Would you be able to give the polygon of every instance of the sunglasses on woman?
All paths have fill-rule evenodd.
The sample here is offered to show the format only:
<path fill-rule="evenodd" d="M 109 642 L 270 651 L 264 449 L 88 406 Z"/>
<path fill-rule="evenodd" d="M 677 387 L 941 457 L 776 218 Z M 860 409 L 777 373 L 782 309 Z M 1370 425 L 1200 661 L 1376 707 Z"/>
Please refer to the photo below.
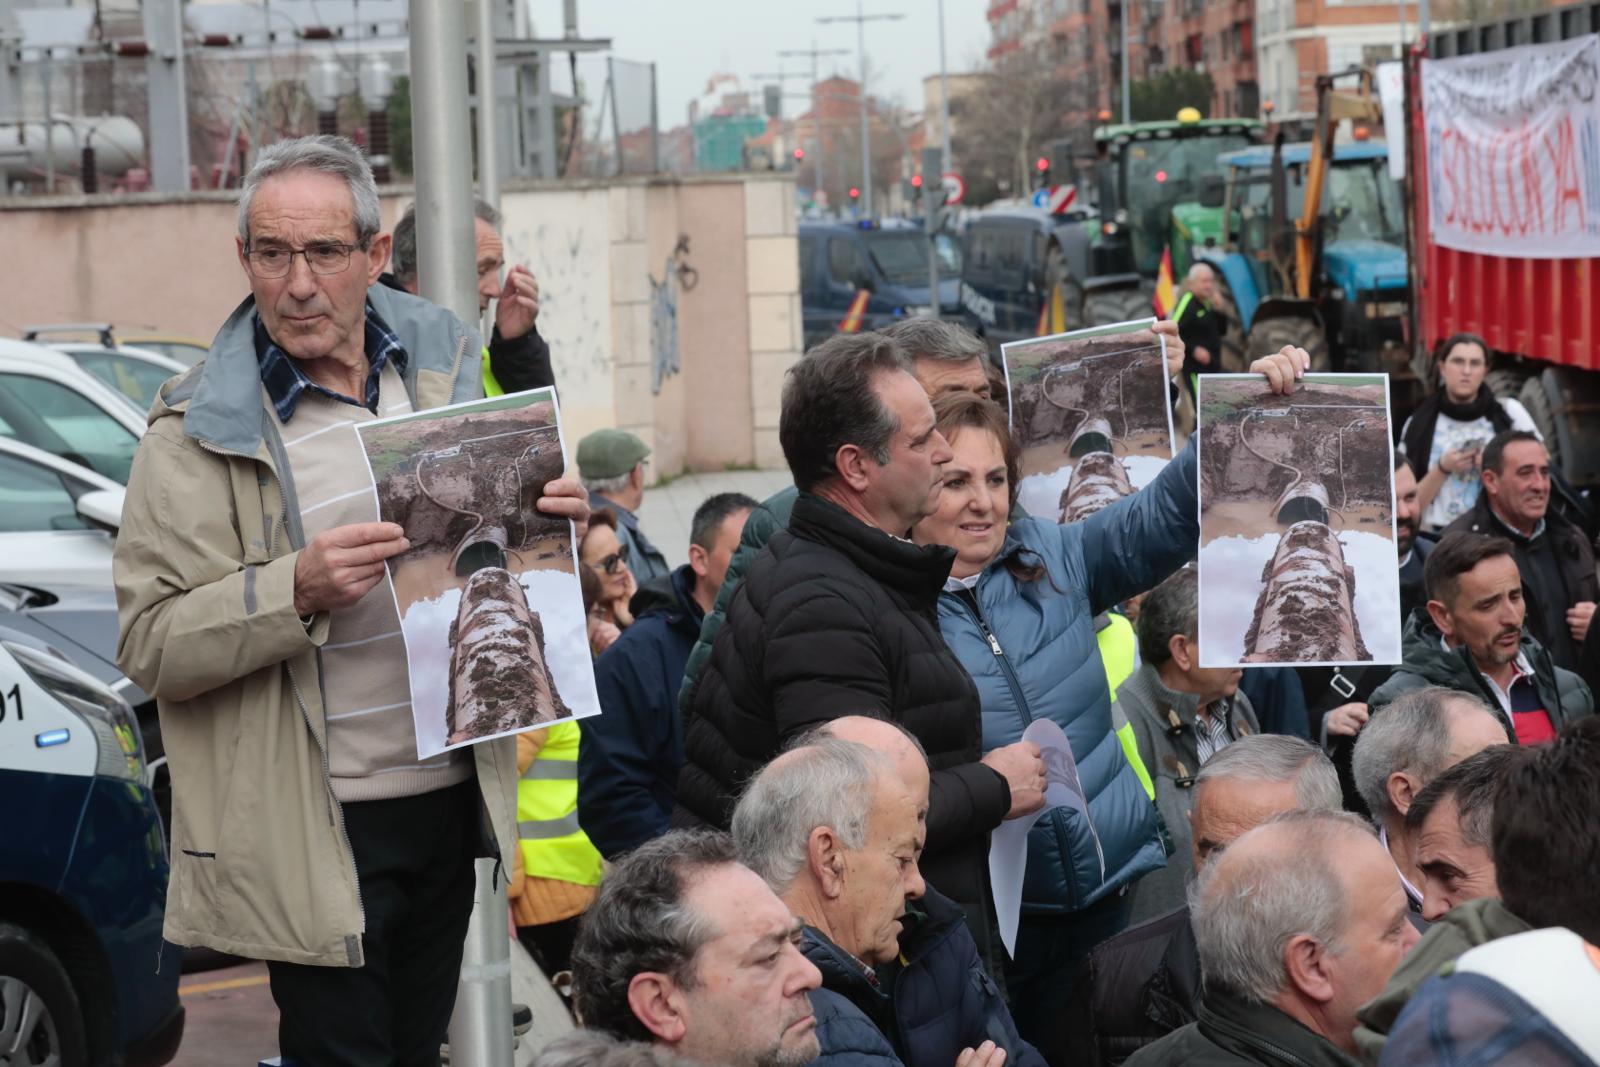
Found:
<path fill-rule="evenodd" d="M 615 575 L 619 567 L 629 561 L 629 546 L 625 544 L 620 546 L 618 551 L 605 556 L 591 566 L 609 576 Z"/>

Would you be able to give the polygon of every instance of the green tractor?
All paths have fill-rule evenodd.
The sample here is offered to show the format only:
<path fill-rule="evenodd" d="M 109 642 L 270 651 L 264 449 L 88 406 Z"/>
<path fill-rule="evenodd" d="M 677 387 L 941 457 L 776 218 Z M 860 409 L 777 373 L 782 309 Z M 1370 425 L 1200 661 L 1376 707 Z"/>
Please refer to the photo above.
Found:
<path fill-rule="evenodd" d="M 1202 185 L 1219 184 L 1218 155 L 1259 143 L 1264 129 L 1257 119 L 1204 120 L 1194 108 L 1184 108 L 1175 121 L 1106 125 L 1095 129 L 1098 222 L 1065 235 L 1052 248 L 1046 278 L 1052 311 L 1045 321 L 1052 329 L 1069 329 L 1129 320 L 1150 314 L 1155 282 L 1165 249 L 1172 249 L 1174 279 L 1180 281 L 1194 259 L 1194 250 L 1220 246 L 1226 233 L 1220 208 L 1200 205 Z"/>

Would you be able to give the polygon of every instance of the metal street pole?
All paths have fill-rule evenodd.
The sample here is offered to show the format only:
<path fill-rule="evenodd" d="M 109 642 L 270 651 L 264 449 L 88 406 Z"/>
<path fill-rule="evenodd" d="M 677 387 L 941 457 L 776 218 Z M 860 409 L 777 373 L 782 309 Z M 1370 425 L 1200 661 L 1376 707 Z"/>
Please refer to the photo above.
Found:
<path fill-rule="evenodd" d="M 492 0 L 476 0 L 476 83 L 478 103 L 477 121 L 478 149 L 478 185 L 481 198 L 498 211 L 500 202 L 500 169 L 498 163 L 498 139 L 495 119 L 496 87 L 497 79 L 494 22 Z"/>
<path fill-rule="evenodd" d="M 459 0 L 409 0 L 410 55 L 413 84 L 413 133 L 419 280 L 422 297 L 453 311 L 464 324 L 478 320 L 465 14 Z M 493 861 L 478 860 L 474 866 L 474 903 L 464 948 L 458 992 L 449 1030 L 452 1062 L 475 1067 L 513 1067 L 507 900 Z"/>
<path fill-rule="evenodd" d="M 1122 124 L 1126 125 L 1131 123 L 1129 50 L 1129 22 L 1131 15 L 1132 0 L 1122 0 L 1121 11 L 1121 109 Z"/>
<path fill-rule="evenodd" d="M 825 142 L 821 133 L 821 116 L 817 113 L 818 57 L 826 55 L 841 55 L 848 54 L 848 49 L 818 49 L 813 38 L 811 48 L 803 50 L 783 50 L 778 52 L 779 57 L 810 57 L 811 81 L 810 93 L 813 116 L 813 127 L 817 134 L 817 157 L 815 161 L 816 185 L 825 191 L 826 181 L 825 159 L 826 155 Z"/>
<path fill-rule="evenodd" d="M 954 170 L 951 142 L 949 96 L 946 59 L 944 8 L 944 0 L 938 1 L 939 34 L 940 80 L 941 102 L 942 166 Z M 925 188 L 929 177 L 925 172 L 924 177 Z"/>
<path fill-rule="evenodd" d="M 870 135 L 866 90 L 867 69 L 865 47 L 864 26 L 867 21 L 896 21 L 906 17 L 901 13 L 865 15 L 863 11 L 863 0 L 857 0 L 857 13 L 853 16 L 826 16 L 815 19 L 819 23 L 856 22 L 858 30 L 858 47 L 860 80 L 859 84 L 862 168 L 863 175 L 862 186 L 864 212 L 869 219 L 873 214 Z"/>
<path fill-rule="evenodd" d="M 414 174 L 416 188 L 419 280 L 423 297 L 454 312 L 464 322 L 475 322 L 477 315 L 470 144 L 468 121 L 466 54 L 463 7 L 452 0 L 409 0 L 410 40 L 412 67 Z"/>

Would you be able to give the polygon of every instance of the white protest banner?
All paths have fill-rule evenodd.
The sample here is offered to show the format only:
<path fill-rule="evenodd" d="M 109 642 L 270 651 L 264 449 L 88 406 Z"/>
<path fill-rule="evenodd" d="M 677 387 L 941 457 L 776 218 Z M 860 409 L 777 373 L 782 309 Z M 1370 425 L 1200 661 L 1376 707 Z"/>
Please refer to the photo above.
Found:
<path fill-rule="evenodd" d="M 1600 36 L 1590 35 L 1568 41 L 1423 62 L 1422 77 L 1433 241 L 1444 247 L 1490 255 L 1538 258 L 1578 258 L 1600 256 L 1600 40 Z"/>

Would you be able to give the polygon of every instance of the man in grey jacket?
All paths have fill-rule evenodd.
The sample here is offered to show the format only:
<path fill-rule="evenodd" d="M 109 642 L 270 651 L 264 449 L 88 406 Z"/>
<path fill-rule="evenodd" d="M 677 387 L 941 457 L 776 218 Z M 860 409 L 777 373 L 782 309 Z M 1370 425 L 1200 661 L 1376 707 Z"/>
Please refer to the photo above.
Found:
<path fill-rule="evenodd" d="M 1155 787 L 1155 802 L 1172 840 L 1176 861 L 1145 876 L 1134 888 L 1133 922 L 1138 923 L 1180 907 L 1184 902 L 1189 866 L 1181 861 L 1191 849 L 1190 811 L 1198 771 L 1211 756 L 1241 737 L 1259 732 L 1259 723 L 1247 697 L 1238 688 L 1242 672 L 1236 669 L 1202 667 L 1198 659 L 1197 573 L 1187 566 L 1164 581 L 1145 597 L 1136 626 L 1143 665 L 1117 690 L 1117 707 L 1134 732 L 1139 754 Z"/>
<path fill-rule="evenodd" d="M 122 668 L 157 699 L 173 784 L 172 871 L 164 933 L 169 941 L 267 960 L 284 1057 L 317 1064 L 436 1064 L 453 1005 L 473 891 L 474 856 L 508 856 L 516 846 L 514 746 L 509 738 L 418 760 L 407 661 L 386 563 L 409 546 L 401 526 L 381 521 L 354 424 L 480 397 L 479 338 L 446 310 L 376 284 L 389 253 L 370 168 L 351 142 L 321 135 L 278 143 L 263 151 L 241 189 L 237 254 L 252 293 L 222 326 L 204 362 L 163 387 L 133 466 L 114 561 Z M 547 486 L 538 508 L 583 523 L 588 517 L 581 486 L 560 478 Z"/>

